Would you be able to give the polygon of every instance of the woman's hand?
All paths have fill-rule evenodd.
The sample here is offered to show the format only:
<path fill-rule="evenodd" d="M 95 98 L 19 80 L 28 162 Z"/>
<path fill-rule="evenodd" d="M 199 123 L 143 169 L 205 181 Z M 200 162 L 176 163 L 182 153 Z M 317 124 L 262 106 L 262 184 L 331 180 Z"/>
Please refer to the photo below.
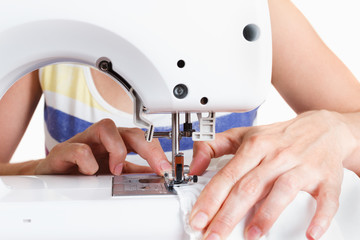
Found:
<path fill-rule="evenodd" d="M 35 174 L 52 174 L 81 173 L 87 175 L 92 175 L 96 173 L 111 173 L 115 175 L 119 175 L 123 172 L 155 172 L 160 175 L 172 168 L 166 157 L 158 141 L 155 140 L 150 143 L 146 141 L 142 130 L 134 128 L 117 128 L 112 120 L 106 119 L 91 126 L 83 132 L 78 134 L 66 141 L 55 146 L 50 152 L 46 158 L 40 161 L 35 170 Z M 147 160 L 151 168 L 130 163 L 125 161 L 126 155 L 130 152 L 138 153 L 143 158 Z"/>
<path fill-rule="evenodd" d="M 212 158 L 228 154 L 235 154 L 231 161 L 222 169 L 218 172 L 205 188 L 194 205 L 190 218 L 190 225 L 197 230 L 205 230 L 204 239 L 225 239 L 236 225 L 256 203 L 262 200 L 261 205 L 247 225 L 245 232 L 246 239 L 258 239 L 268 231 L 285 208 L 296 196 L 299 191 L 305 191 L 312 195 L 317 201 L 317 207 L 316 212 L 307 230 L 307 238 L 312 239 L 318 239 L 327 229 L 338 208 L 338 203 L 343 175 L 343 163 L 353 152 L 357 144 L 356 140 L 345 123 L 341 114 L 325 111 L 315 111 L 302 114 L 290 121 L 264 126 L 232 129 L 218 135 L 215 141 L 205 143 L 198 142 L 194 147 L 194 155 L 191 170 L 192 174 L 201 174 L 207 167 Z"/>

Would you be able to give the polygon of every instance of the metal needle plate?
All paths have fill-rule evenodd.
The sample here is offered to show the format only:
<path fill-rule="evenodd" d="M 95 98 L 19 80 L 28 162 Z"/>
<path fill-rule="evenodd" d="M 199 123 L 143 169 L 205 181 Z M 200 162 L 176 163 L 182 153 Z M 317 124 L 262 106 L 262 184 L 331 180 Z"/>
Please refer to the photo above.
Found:
<path fill-rule="evenodd" d="M 112 197 L 121 196 L 127 196 L 148 195 L 175 195 L 176 193 L 175 191 L 167 189 L 164 178 L 160 177 L 155 174 L 124 174 L 126 175 L 114 176 L 112 182 Z"/>

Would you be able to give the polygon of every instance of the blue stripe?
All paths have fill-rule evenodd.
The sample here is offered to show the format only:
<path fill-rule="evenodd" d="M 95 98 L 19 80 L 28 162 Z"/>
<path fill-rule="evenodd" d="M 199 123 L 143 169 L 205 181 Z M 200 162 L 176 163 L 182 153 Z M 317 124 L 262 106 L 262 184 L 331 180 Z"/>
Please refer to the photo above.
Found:
<path fill-rule="evenodd" d="M 82 132 L 92 125 L 92 123 L 73 116 L 53 108 L 45 105 L 44 111 L 44 115 L 45 121 L 48 131 L 52 138 L 59 142 L 63 142 L 69 139 L 78 133 Z"/>
<path fill-rule="evenodd" d="M 53 108 L 46 105 L 44 112 L 45 116 L 45 120 L 49 134 L 57 141 L 60 142 L 66 141 L 78 133 L 82 132 L 94 123 L 86 121 Z M 217 133 L 225 131 L 231 128 L 240 127 L 252 126 L 257 113 L 257 109 L 244 113 L 233 113 L 223 116 L 216 118 L 216 124 L 215 128 Z M 183 138 L 180 142 L 180 150 L 185 150 L 192 149 L 193 143 L 192 138 Z M 172 147 L 171 140 L 164 138 L 158 139 L 164 151 L 171 151 Z M 171 126 L 165 127 L 155 127 L 155 131 L 171 131 Z M 193 124 L 193 128 L 197 131 L 199 131 L 199 122 L 195 121 Z M 182 125 L 179 129 L 182 130 Z"/>
<path fill-rule="evenodd" d="M 243 113 L 233 113 L 216 118 L 215 129 L 216 133 L 220 133 L 232 128 L 241 127 L 247 127 L 252 126 L 257 114 L 257 109 L 251 111 Z M 182 138 L 180 142 L 180 151 L 188 150 L 193 148 L 193 143 L 192 138 Z M 159 140 L 162 147 L 165 152 L 172 150 L 172 143 L 170 139 L 163 138 L 159 139 Z M 166 132 L 171 131 L 171 127 L 157 127 L 154 131 L 162 131 Z M 193 128 L 197 131 L 199 131 L 199 121 L 195 121 L 193 124 Z M 182 130 L 183 126 L 180 126 L 180 130 Z"/>

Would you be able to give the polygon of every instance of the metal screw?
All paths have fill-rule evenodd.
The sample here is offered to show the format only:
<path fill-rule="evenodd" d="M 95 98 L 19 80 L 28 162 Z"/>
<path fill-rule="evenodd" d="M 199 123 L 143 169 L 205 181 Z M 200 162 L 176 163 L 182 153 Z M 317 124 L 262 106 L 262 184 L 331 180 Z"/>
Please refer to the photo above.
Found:
<path fill-rule="evenodd" d="M 109 62 L 107 61 L 101 61 L 99 64 L 99 66 L 100 70 L 104 71 L 108 71 L 109 69 Z"/>
<path fill-rule="evenodd" d="M 179 99 L 182 99 L 186 97 L 188 93 L 188 89 L 186 85 L 183 84 L 179 84 L 174 87 L 173 92 L 174 96 Z"/>

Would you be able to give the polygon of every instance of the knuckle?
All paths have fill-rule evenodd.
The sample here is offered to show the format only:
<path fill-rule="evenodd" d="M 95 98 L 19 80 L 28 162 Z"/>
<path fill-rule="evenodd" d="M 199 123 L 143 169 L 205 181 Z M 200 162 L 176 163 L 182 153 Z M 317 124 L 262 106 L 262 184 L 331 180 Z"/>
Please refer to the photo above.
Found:
<path fill-rule="evenodd" d="M 277 155 L 276 160 L 282 162 L 288 162 L 297 158 L 295 153 L 290 149 L 285 149 L 283 150 Z"/>
<path fill-rule="evenodd" d="M 136 127 L 132 128 L 130 128 L 126 129 L 130 132 L 131 132 L 135 134 L 140 134 L 138 135 L 144 134 L 144 131 L 138 128 L 134 128 Z"/>
<path fill-rule="evenodd" d="M 258 213 L 258 221 L 262 223 L 259 225 L 268 225 L 276 221 L 276 217 L 270 210 L 270 209 L 264 207 L 260 209 Z"/>
<path fill-rule="evenodd" d="M 109 119 L 110 118 L 107 118 L 103 119 L 99 121 L 99 125 L 103 125 L 106 126 L 110 125 L 114 125 L 114 124 L 113 120 Z"/>
<path fill-rule="evenodd" d="M 59 152 L 63 150 L 65 146 L 66 143 L 64 142 L 62 143 L 56 144 L 51 150 L 50 152 Z"/>
<path fill-rule="evenodd" d="M 277 186 L 285 192 L 294 192 L 299 190 L 300 186 L 300 182 L 297 176 L 296 176 L 292 174 L 287 174 L 279 177 L 276 183 Z"/>
<path fill-rule="evenodd" d="M 240 195 L 251 196 L 255 196 L 259 194 L 261 183 L 260 177 L 256 175 L 255 176 L 247 177 L 244 178 L 236 187 L 236 194 Z"/>
<path fill-rule="evenodd" d="M 223 214 L 219 216 L 218 216 L 216 220 L 217 223 L 216 223 L 224 232 L 228 232 L 232 230 L 236 224 L 236 222 L 234 222 L 234 219 L 236 219 L 228 214 Z"/>
<path fill-rule="evenodd" d="M 129 139 L 135 140 L 135 138 L 137 142 L 142 141 L 140 142 L 145 142 L 145 140 L 146 140 L 144 131 L 138 128 L 119 128 L 119 132 L 124 139 Z M 153 139 L 153 141 L 156 140 L 158 141 L 158 139 Z"/>
<path fill-rule="evenodd" d="M 151 155 L 149 156 L 155 156 L 153 155 L 152 154 L 156 154 L 159 153 L 159 152 L 161 148 L 162 147 L 158 148 L 160 147 L 156 144 L 152 143 L 149 147 L 149 149 L 148 149 L 151 154 Z"/>
<path fill-rule="evenodd" d="M 85 144 L 82 144 L 78 143 L 80 144 L 75 144 L 72 149 L 72 156 L 76 159 L 80 160 L 82 159 L 89 154 L 91 150 L 89 146 Z"/>
<path fill-rule="evenodd" d="M 138 128 L 133 127 L 135 128 L 122 128 L 121 131 L 126 134 L 131 135 L 129 134 L 134 135 L 140 135 L 145 133 L 140 129 Z"/>
<path fill-rule="evenodd" d="M 217 157 L 219 154 L 216 148 L 214 148 L 209 142 L 205 142 L 201 141 L 199 142 L 197 142 L 199 147 L 197 149 L 198 151 L 203 153 L 205 157 L 206 156 L 210 158 L 210 159 L 213 158 Z"/>
<path fill-rule="evenodd" d="M 318 111 L 319 116 L 324 119 L 330 119 L 332 117 L 332 113 L 330 111 L 323 109 L 322 109 Z"/>
<path fill-rule="evenodd" d="M 220 177 L 226 181 L 226 182 L 231 184 L 232 185 L 236 184 L 237 180 L 238 182 L 238 177 L 236 173 L 235 174 L 234 170 L 227 167 L 224 168 L 220 171 L 219 172 Z"/>
<path fill-rule="evenodd" d="M 333 209 L 338 209 L 339 205 L 339 198 L 337 194 L 330 192 L 325 192 L 323 195 L 324 199 L 327 203 L 327 205 Z"/>
<path fill-rule="evenodd" d="M 254 135 L 249 136 L 247 140 L 247 143 L 249 147 L 255 147 L 259 145 L 262 141 L 262 137 L 259 135 L 254 134 Z"/>
<path fill-rule="evenodd" d="M 119 148 L 117 152 L 117 154 L 115 153 L 119 159 L 121 159 L 121 160 L 126 158 L 128 151 L 126 149 L 120 148 Z"/>
<path fill-rule="evenodd" d="M 244 143 L 245 145 L 246 150 L 250 152 L 258 152 L 260 148 L 261 149 L 265 149 L 268 144 L 269 140 L 267 136 L 259 134 L 253 134 L 248 137 L 247 138 Z"/>
<path fill-rule="evenodd" d="M 89 169 L 80 168 L 78 169 L 79 171 L 80 172 L 85 175 L 91 175 L 95 174 L 98 169 L 97 169 L 93 171 Z"/>
<path fill-rule="evenodd" d="M 106 118 L 107 119 L 103 119 L 98 122 L 95 126 L 96 130 L 98 131 L 102 131 L 113 128 L 114 127 L 116 127 L 114 122 L 113 121 L 113 120 Z"/>
<path fill-rule="evenodd" d="M 213 182 L 209 181 L 211 182 L 207 185 L 206 185 L 200 196 L 201 200 L 196 202 L 195 205 L 199 208 L 203 210 L 200 210 L 206 213 L 209 213 L 208 216 L 210 216 L 210 213 L 215 213 L 219 210 L 217 209 L 220 208 L 224 201 L 218 194 L 218 190 L 214 188 L 211 184 Z"/>

